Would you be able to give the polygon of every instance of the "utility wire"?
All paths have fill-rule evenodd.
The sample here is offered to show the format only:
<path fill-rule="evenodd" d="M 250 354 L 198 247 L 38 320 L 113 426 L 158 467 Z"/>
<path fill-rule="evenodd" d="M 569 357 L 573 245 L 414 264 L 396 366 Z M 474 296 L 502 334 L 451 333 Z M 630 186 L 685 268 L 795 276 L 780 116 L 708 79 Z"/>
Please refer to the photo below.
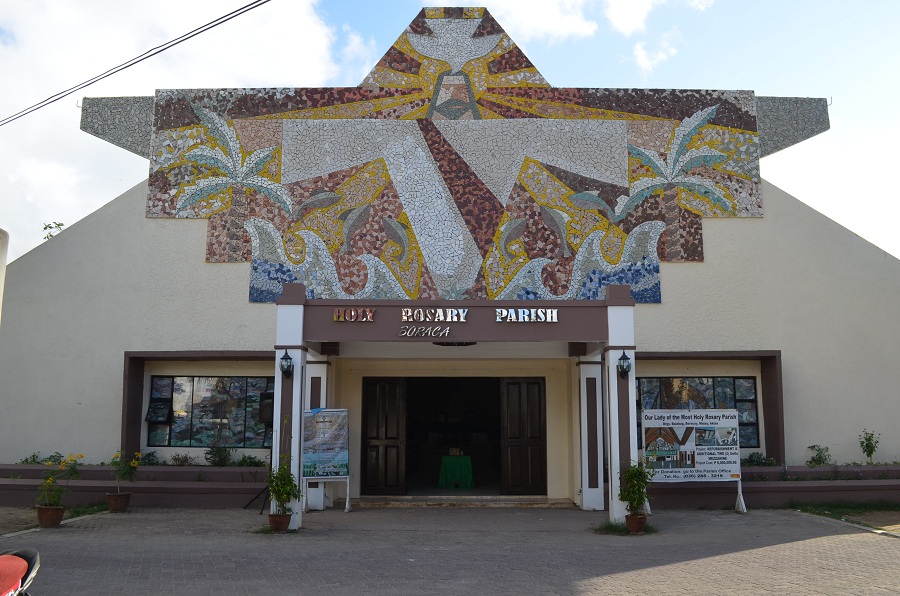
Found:
<path fill-rule="evenodd" d="M 96 76 L 70 88 L 50 96 L 42 101 L 0 120 L 0 127 L 12 122 L 40 109 L 92 84 L 128 68 L 215 27 L 267 3 L 272 0 L 255 0 L 250 3 L 170 41 L 155 47 L 131 59 Z"/>

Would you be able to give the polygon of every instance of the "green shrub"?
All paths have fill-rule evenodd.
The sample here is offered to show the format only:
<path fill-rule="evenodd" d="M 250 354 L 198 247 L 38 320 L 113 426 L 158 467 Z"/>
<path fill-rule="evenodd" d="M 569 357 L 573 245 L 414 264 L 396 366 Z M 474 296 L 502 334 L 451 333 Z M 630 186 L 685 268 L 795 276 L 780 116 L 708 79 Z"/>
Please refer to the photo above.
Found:
<path fill-rule="evenodd" d="M 177 466 L 190 466 L 196 464 L 196 457 L 190 455 L 186 453 L 174 453 L 171 457 L 171 461 L 172 465 Z"/>
<path fill-rule="evenodd" d="M 639 515 L 643 513 L 645 504 L 648 499 L 647 491 L 656 471 L 643 460 L 635 464 L 623 465 L 621 469 L 621 477 L 618 498 L 625 503 L 628 513 L 632 515 Z"/>
<path fill-rule="evenodd" d="M 873 456 L 877 449 L 880 439 L 880 434 L 868 431 L 864 428 L 863 432 L 859 436 L 859 442 L 862 452 L 866 455 L 869 464 L 873 464 Z"/>
<path fill-rule="evenodd" d="M 263 467 L 267 465 L 264 461 L 252 455 L 243 454 L 240 459 L 235 462 L 234 465 L 240 467 Z"/>
<path fill-rule="evenodd" d="M 828 465 L 833 462 L 827 446 L 821 446 L 816 444 L 806 447 L 815 453 L 806 462 L 807 466 L 811 467 L 816 467 Z"/>
<path fill-rule="evenodd" d="M 220 446 L 214 446 L 205 451 L 204 457 L 208 465 L 216 467 L 223 467 L 231 465 L 232 461 L 232 456 L 236 448 Z"/>
<path fill-rule="evenodd" d="M 270 494 L 270 498 L 276 507 L 276 513 L 281 514 L 292 513 L 289 504 L 292 500 L 300 498 L 300 491 L 296 480 L 290 469 L 289 460 L 285 457 L 279 467 L 275 470 L 270 471 L 268 478 L 268 482 Z"/>
<path fill-rule="evenodd" d="M 741 459 L 741 464 L 747 466 L 777 466 L 778 462 L 773 458 L 767 458 L 760 452 L 751 452 L 747 458 Z"/>
<path fill-rule="evenodd" d="M 154 466 L 165 465 L 166 462 L 160 460 L 156 451 L 152 450 L 147 452 L 142 452 L 141 459 L 141 464 L 147 466 Z"/>

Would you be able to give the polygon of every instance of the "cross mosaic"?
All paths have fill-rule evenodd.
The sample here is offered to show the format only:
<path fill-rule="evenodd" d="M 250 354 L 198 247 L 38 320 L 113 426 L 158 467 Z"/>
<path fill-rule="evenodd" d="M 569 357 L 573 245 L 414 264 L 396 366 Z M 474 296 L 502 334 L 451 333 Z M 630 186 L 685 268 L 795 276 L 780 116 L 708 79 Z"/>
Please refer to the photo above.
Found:
<path fill-rule="evenodd" d="M 179 90 L 157 91 L 151 142 L 148 218 L 208 218 L 207 262 L 251 262 L 250 301 L 271 302 L 281 295 L 283 283 L 302 282 L 311 298 L 376 299 L 603 299 L 608 284 L 630 284 L 636 302 L 661 302 L 659 262 L 703 261 L 703 217 L 762 217 L 756 101 L 752 91 L 553 88 L 484 8 L 423 9 L 358 87 Z"/>

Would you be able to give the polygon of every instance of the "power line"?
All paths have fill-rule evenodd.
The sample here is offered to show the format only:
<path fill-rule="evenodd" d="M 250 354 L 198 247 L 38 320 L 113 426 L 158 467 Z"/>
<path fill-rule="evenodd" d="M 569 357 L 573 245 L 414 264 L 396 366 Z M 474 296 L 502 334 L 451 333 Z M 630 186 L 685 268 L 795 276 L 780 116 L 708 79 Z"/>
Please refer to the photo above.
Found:
<path fill-rule="evenodd" d="M 92 84 L 128 68 L 198 35 L 269 2 L 270 0 L 255 0 L 250 3 L 170 41 L 155 47 L 131 59 L 96 76 L 70 88 L 50 96 L 42 101 L 0 120 L 0 127 L 25 116 Z"/>

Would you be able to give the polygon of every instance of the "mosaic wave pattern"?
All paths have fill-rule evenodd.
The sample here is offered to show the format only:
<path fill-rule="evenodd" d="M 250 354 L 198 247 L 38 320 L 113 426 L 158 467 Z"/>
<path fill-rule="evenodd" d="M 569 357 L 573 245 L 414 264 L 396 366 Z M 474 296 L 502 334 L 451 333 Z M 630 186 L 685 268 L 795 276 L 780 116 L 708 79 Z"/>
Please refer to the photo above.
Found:
<path fill-rule="evenodd" d="M 147 217 L 208 219 L 207 262 L 251 262 L 250 301 L 271 302 L 281 295 L 284 283 L 303 282 L 312 298 L 377 299 L 603 299 L 607 285 L 628 283 L 637 302 L 660 302 L 659 262 L 703 261 L 702 218 L 707 217 L 762 217 L 756 101 L 751 91 L 553 88 L 484 8 L 424 8 L 358 88 L 291 88 L 158 91 L 155 98 Z"/>

